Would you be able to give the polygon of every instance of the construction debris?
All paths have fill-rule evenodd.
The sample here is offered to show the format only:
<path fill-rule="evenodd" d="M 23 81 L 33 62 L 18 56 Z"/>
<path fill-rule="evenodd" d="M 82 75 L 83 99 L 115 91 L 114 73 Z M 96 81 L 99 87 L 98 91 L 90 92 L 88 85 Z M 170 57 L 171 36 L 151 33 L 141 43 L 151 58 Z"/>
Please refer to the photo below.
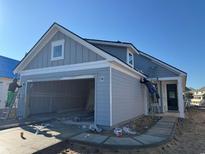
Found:
<path fill-rule="evenodd" d="M 114 129 L 114 133 L 117 137 L 121 137 L 123 134 L 123 130 L 120 128 L 116 128 Z"/>
<path fill-rule="evenodd" d="M 136 135 L 136 131 L 132 131 L 131 128 L 127 127 L 129 126 L 124 126 L 126 127 L 123 127 L 123 131 L 127 134 L 134 135 Z"/>
<path fill-rule="evenodd" d="M 97 127 L 95 124 L 91 124 L 89 127 L 89 129 L 90 131 L 99 133 L 103 131 L 102 128 Z"/>
<path fill-rule="evenodd" d="M 36 129 L 35 135 L 38 135 L 38 133 L 43 131 L 43 129 L 50 127 L 52 127 L 52 125 L 48 123 L 43 124 L 43 122 L 41 125 L 37 125 L 33 126 L 34 128 L 35 131 Z"/>

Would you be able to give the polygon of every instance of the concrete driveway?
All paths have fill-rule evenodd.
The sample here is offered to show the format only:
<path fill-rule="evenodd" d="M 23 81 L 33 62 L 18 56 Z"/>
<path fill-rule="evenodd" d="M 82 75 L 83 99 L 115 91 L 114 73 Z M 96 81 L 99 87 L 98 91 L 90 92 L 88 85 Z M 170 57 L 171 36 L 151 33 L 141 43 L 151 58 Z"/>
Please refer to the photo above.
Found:
<path fill-rule="evenodd" d="M 98 146 L 122 148 L 132 148 L 145 147 L 149 146 L 158 145 L 166 142 L 173 136 L 176 120 L 178 118 L 172 117 L 162 117 L 156 124 L 143 134 L 130 137 L 122 136 L 124 137 L 117 137 L 106 135 L 88 133 L 88 126 L 84 127 L 80 125 L 75 125 L 67 124 L 64 122 L 58 120 L 54 120 L 48 123 L 49 122 L 39 125 L 28 125 L 20 127 L 7 129 L 0 131 L 0 154 L 28 154 L 36 152 L 51 146 L 67 139 L 73 142 L 79 142 L 87 144 L 90 144 L 94 146 Z M 40 132 L 36 134 L 36 128 L 39 128 Z M 21 132 L 25 133 L 24 134 L 22 139 Z"/>
<path fill-rule="evenodd" d="M 73 125 L 65 125 L 58 121 L 54 121 L 49 123 L 49 124 L 50 125 L 45 128 L 43 128 L 40 126 L 29 125 L 27 126 L 12 128 L 0 131 L 0 154 L 28 154 L 39 151 L 40 150 L 48 147 L 60 142 L 68 138 L 78 134 L 81 133 L 86 130 Z M 36 127 L 40 127 L 43 129 L 41 129 L 41 130 L 37 135 L 36 132 Z M 21 132 L 23 132 L 23 137 L 25 138 L 21 138 Z"/>

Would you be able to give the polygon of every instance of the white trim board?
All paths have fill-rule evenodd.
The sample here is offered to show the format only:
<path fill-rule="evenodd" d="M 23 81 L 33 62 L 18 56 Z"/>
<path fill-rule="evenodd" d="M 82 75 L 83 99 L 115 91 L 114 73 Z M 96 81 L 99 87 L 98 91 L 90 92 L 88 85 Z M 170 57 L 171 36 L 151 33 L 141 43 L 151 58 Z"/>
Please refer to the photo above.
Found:
<path fill-rule="evenodd" d="M 64 48 L 65 40 L 63 39 L 61 40 L 59 40 L 51 42 L 51 61 L 54 61 L 64 59 L 64 50 L 65 46 Z M 61 49 L 62 54 L 61 52 L 62 55 L 58 57 L 54 57 L 54 48 L 57 46 L 62 46 L 62 51 Z"/>
<path fill-rule="evenodd" d="M 133 77 L 137 79 L 140 79 L 141 77 L 138 73 L 138 72 L 133 70 L 132 68 L 128 69 L 125 67 L 123 67 L 116 63 L 112 63 L 105 60 L 100 60 L 102 61 L 91 62 L 81 63 L 77 64 L 67 65 L 58 66 L 42 68 L 38 69 L 34 69 L 22 71 L 20 73 L 21 76 L 36 75 L 43 74 L 54 73 L 70 71 L 75 71 L 82 70 L 93 69 L 109 67 L 113 68 L 121 72 Z"/>
<path fill-rule="evenodd" d="M 181 77 L 163 77 L 159 78 L 155 79 L 157 78 L 147 78 L 150 80 L 155 80 L 164 81 L 173 80 L 177 80 Z"/>
<path fill-rule="evenodd" d="M 112 105 L 112 69 L 110 66 L 110 125 L 111 127 L 113 123 L 113 119 L 111 118 L 113 118 L 112 113 L 113 112 L 112 107 L 113 103 Z"/>
<path fill-rule="evenodd" d="M 93 79 L 96 77 L 93 75 L 79 75 L 81 76 L 77 76 L 63 77 L 59 79 L 61 80 L 73 80 L 86 79 Z"/>
<path fill-rule="evenodd" d="M 127 64 L 130 65 L 133 69 L 134 65 L 134 56 L 133 52 L 131 52 L 128 48 L 127 51 L 127 55 L 126 53 L 127 58 L 126 56 Z M 129 63 L 129 53 L 132 57 L 132 64 Z"/>
<path fill-rule="evenodd" d="M 151 80 L 158 81 L 156 80 L 161 81 L 170 81 L 177 80 L 175 81 L 182 80 L 183 88 L 184 92 L 185 91 L 186 83 L 186 76 L 178 76 L 176 77 L 168 77 L 154 78 L 148 78 L 148 80 Z"/>
<path fill-rule="evenodd" d="M 88 79 L 95 79 L 95 76 L 93 75 L 78 75 L 80 76 L 76 75 L 78 76 L 74 76 L 66 77 L 58 78 L 52 79 L 54 78 L 45 79 L 41 79 L 27 80 L 27 83 L 37 82 L 52 81 L 60 81 L 69 80 L 73 80 Z"/>
<path fill-rule="evenodd" d="M 49 73 L 54 73 L 70 71 L 74 71 L 90 69 L 100 68 L 109 67 L 109 63 L 105 60 L 100 60 L 102 61 L 90 62 L 77 64 L 67 65 L 58 66 L 50 67 L 43 68 L 37 69 L 26 70 L 19 73 L 23 76 L 30 75 L 46 74 Z"/>

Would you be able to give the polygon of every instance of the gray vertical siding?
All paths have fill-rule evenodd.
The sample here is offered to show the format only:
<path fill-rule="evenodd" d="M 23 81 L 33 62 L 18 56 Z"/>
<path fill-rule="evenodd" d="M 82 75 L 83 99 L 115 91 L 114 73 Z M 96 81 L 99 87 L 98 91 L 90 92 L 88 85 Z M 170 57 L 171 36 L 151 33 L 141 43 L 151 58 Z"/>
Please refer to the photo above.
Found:
<path fill-rule="evenodd" d="M 118 71 L 114 69 L 112 69 L 112 117 L 113 125 L 117 124 L 121 122 L 125 121 L 140 115 L 144 114 L 144 87 L 137 79 L 132 77 L 128 75 Z"/>
<path fill-rule="evenodd" d="M 67 77 L 83 75 L 93 75 L 95 76 L 96 100 L 96 123 L 100 125 L 107 126 L 111 125 L 110 124 L 110 83 L 109 85 L 110 79 L 110 73 L 109 68 L 103 68 L 99 69 L 94 69 L 79 71 L 62 72 L 58 73 L 42 74 L 42 75 L 22 76 L 20 81 L 25 83 L 29 80 L 35 81 L 52 80 L 58 80 L 63 77 Z M 28 105 L 31 98 L 26 99 L 25 92 L 25 86 L 24 86 L 21 91 L 20 99 L 19 102 L 18 115 L 24 117 L 28 116 L 28 112 L 29 106 L 26 105 Z M 42 105 L 41 108 L 44 108 L 47 112 L 51 110 L 52 109 L 46 109 L 50 105 L 46 104 L 48 105 Z M 27 96 L 30 96 L 27 92 Z M 59 101 L 60 100 L 55 100 L 55 101 Z M 64 101 L 61 100 L 63 103 Z M 104 78 L 103 79 L 103 80 L 100 79 Z M 29 93 L 29 88 L 28 91 Z"/>
<path fill-rule="evenodd" d="M 127 56 L 126 58 L 127 54 L 127 48 L 125 47 L 120 47 L 108 45 L 98 44 L 93 44 L 96 46 L 104 50 L 108 53 L 118 58 L 126 63 L 127 59 Z"/>
<path fill-rule="evenodd" d="M 30 69 L 40 68 L 53 66 L 66 65 L 80 63 L 95 61 L 101 60 L 105 59 L 94 52 L 83 46 L 79 43 L 68 37 L 64 34 L 60 32 L 57 32 L 53 37 L 41 50 L 31 61 L 27 66 L 25 69 L 25 70 Z M 51 61 L 51 43 L 54 41 L 60 40 L 63 39 L 65 40 L 64 49 L 64 59 L 61 60 Z"/>

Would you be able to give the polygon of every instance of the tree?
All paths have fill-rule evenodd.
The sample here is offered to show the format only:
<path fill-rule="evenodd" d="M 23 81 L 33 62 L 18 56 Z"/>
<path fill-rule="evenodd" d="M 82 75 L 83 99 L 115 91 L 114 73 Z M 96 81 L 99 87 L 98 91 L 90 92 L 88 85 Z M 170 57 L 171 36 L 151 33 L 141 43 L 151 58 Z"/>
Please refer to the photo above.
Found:
<path fill-rule="evenodd" d="M 193 99 L 193 93 L 191 92 L 187 92 L 184 94 L 185 106 L 188 107 L 189 107 L 191 103 L 191 99 Z"/>
<path fill-rule="evenodd" d="M 205 94 L 203 94 L 203 98 L 205 101 Z"/>
<path fill-rule="evenodd" d="M 188 92 L 186 93 L 185 94 L 185 98 L 189 100 L 193 98 L 193 93 L 192 92 Z"/>

